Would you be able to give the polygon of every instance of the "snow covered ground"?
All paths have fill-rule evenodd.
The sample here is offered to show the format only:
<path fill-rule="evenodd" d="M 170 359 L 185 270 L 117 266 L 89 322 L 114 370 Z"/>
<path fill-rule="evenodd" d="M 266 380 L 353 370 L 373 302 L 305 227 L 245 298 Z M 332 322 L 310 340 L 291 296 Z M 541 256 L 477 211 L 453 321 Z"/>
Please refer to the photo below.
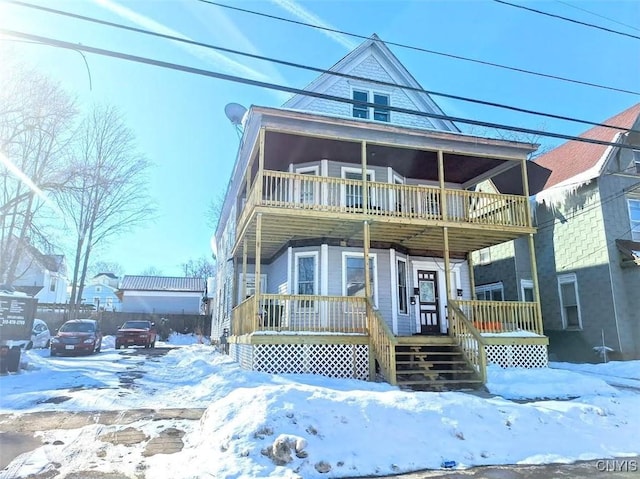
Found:
<path fill-rule="evenodd" d="M 44 444 L 19 461 L 19 475 L 38 474 L 57 462 L 61 476 L 91 466 L 94 471 L 126 473 L 132 477 L 143 470 L 147 477 L 198 478 L 305 478 L 392 474 L 442 466 L 443 461 L 455 461 L 458 468 L 494 464 L 538 464 L 615 457 L 628 457 L 640 455 L 640 389 L 613 387 L 611 381 L 640 381 L 640 361 L 576 366 L 558 362 L 553 369 L 507 371 L 490 367 L 488 388 L 496 397 L 486 397 L 458 392 L 434 393 L 402 391 L 387 384 L 331 379 L 307 375 L 272 375 L 245 371 L 209 346 L 197 343 L 199 339 L 175 336 L 168 343 L 182 345 L 163 356 L 144 357 L 129 350 L 117 352 L 106 337 L 102 353 L 91 357 L 49 358 L 47 351 L 27 351 L 28 371 L 0 378 L 0 413 L 22 414 L 39 411 L 99 411 L 150 408 L 206 408 L 200 421 L 174 420 L 169 423 L 144 419 L 125 426 L 96 424 L 74 429 L 39 432 Z M 185 431 L 181 452 L 144 456 L 145 445 L 169 426 Z M 99 436 L 135 427 L 147 437 L 134 445 L 106 445 Z M 291 447 L 290 461 L 277 465 L 267 456 L 275 444 Z"/>

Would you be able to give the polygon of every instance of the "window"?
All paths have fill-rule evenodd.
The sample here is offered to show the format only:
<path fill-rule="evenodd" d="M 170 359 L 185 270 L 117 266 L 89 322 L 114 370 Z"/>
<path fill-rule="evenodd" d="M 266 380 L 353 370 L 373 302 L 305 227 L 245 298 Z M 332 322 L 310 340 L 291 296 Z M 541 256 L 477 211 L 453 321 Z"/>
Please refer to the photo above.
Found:
<path fill-rule="evenodd" d="M 113 307 L 113 299 L 111 298 L 107 298 L 106 301 L 106 307 L 110 309 Z"/>
<path fill-rule="evenodd" d="M 353 104 L 353 117 L 358 118 L 362 118 L 367 119 L 369 118 L 368 111 L 368 107 L 364 106 L 357 105 Z M 368 92 L 364 91 L 359 91 L 353 90 L 353 100 L 365 102 L 368 102 Z"/>
<path fill-rule="evenodd" d="M 370 103 L 371 102 L 376 105 L 373 109 L 363 105 L 353 105 L 353 117 L 358 118 L 368 119 L 372 118 L 377 121 L 386 122 L 390 122 L 390 110 L 384 107 L 390 106 L 390 97 L 388 94 L 372 92 L 364 90 L 353 90 L 352 96 L 353 100 Z"/>
<path fill-rule="evenodd" d="M 343 253 L 343 295 L 350 296 L 365 297 L 365 286 L 364 255 L 355 253 Z M 373 254 L 369 256 L 369 267 L 371 286 L 372 298 L 373 304 L 377 306 L 377 288 L 376 271 L 377 257 Z"/>
<path fill-rule="evenodd" d="M 315 204 L 317 201 L 317 192 L 319 184 L 318 182 L 313 180 L 300 179 L 295 181 L 295 201 L 304 204 Z M 317 165 L 312 167 L 297 168 L 295 173 L 302 175 L 318 176 L 318 169 Z"/>
<path fill-rule="evenodd" d="M 53 277 L 51 278 L 50 279 L 50 292 L 55 292 L 56 288 L 56 279 L 57 278 Z"/>
<path fill-rule="evenodd" d="M 475 288 L 476 294 L 476 299 L 480 300 L 497 301 L 503 301 L 504 294 L 503 293 L 503 287 L 502 282 L 497 282 L 499 283 L 495 283 L 478 286 Z"/>
<path fill-rule="evenodd" d="M 93 304 L 97 307 L 95 308 L 99 308 L 100 304 L 100 298 L 98 297 L 94 297 L 93 300 Z"/>
<path fill-rule="evenodd" d="M 479 259 L 478 264 L 482 265 L 491 263 L 491 252 L 490 248 L 486 248 L 479 250 Z"/>
<path fill-rule="evenodd" d="M 389 106 L 389 95 L 374 94 L 373 97 L 375 102 L 373 102 L 376 106 L 374 109 L 374 120 L 379 121 L 386 122 L 390 122 L 390 111 L 382 107 Z"/>
<path fill-rule="evenodd" d="M 522 279 L 521 282 L 521 286 L 522 300 L 526 302 L 533 302 L 534 298 L 533 281 L 531 280 L 526 280 Z"/>
<path fill-rule="evenodd" d="M 101 286 L 96 286 L 95 291 L 98 293 L 102 292 L 101 291 Z"/>
<path fill-rule="evenodd" d="M 640 241 L 640 199 L 629 199 L 628 202 L 629 213 L 631 229 L 631 236 L 634 241 Z"/>
<path fill-rule="evenodd" d="M 316 294 L 317 274 L 317 252 L 310 253 L 296 253 L 296 268 L 295 272 L 296 282 L 296 289 L 295 294 L 306 295 L 312 295 Z"/>
<path fill-rule="evenodd" d="M 351 182 L 345 185 L 344 184 L 343 199 L 344 205 L 351 208 L 363 208 L 362 177 L 362 169 L 342 167 L 342 178 L 352 180 L 356 180 L 360 183 L 355 183 Z M 367 170 L 366 177 L 367 181 L 375 181 L 375 175 L 373 170 Z M 369 198 L 369 205 L 374 204 L 374 192 L 372 188 L 369 188 L 368 194 Z"/>
<path fill-rule="evenodd" d="M 575 274 L 564 275 L 558 276 L 558 284 L 561 308 L 562 322 L 565 329 L 582 329 L 577 282 Z"/>
<path fill-rule="evenodd" d="M 398 309 L 400 313 L 404 314 L 408 314 L 407 299 L 407 284 L 406 265 L 406 261 L 402 259 L 397 259 L 397 277 L 398 299 Z"/>
<path fill-rule="evenodd" d="M 634 162 L 635 166 L 635 172 L 636 174 L 640 174 L 640 150 L 634 150 L 633 153 Z"/>

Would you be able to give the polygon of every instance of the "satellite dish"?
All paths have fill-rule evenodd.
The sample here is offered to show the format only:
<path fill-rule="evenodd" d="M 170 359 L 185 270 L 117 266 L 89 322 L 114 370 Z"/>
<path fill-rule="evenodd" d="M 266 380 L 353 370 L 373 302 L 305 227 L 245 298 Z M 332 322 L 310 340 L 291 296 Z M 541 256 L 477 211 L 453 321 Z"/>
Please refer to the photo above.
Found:
<path fill-rule="evenodd" d="M 225 106 L 225 114 L 232 124 L 237 127 L 241 125 L 244 116 L 247 111 L 245 107 L 237 103 L 230 103 Z"/>

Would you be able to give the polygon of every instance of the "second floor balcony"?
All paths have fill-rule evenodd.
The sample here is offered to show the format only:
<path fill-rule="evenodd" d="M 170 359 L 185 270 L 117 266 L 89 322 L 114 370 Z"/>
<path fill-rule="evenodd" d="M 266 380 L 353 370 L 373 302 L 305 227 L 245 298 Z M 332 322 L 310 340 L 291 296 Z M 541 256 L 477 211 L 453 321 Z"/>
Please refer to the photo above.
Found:
<path fill-rule="evenodd" d="M 314 212 L 334 214 L 343 219 L 362 219 L 363 215 L 378 221 L 422 223 L 436 225 L 454 224 L 505 229 L 527 230 L 531 228 L 528 212 L 528 200 L 525 196 L 489 193 L 433 186 L 390 183 L 266 170 L 262 170 L 256 177 L 246 197 L 242 202 L 242 208 L 239 218 L 239 227 L 243 225 L 257 206 L 271 209 L 305 211 L 312 216 Z"/>

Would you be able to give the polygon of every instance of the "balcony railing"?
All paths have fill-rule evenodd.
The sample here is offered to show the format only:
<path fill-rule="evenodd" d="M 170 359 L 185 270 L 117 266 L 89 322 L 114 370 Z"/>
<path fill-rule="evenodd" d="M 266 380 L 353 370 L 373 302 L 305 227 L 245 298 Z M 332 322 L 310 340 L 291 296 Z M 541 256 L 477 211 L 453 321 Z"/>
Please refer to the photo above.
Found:
<path fill-rule="evenodd" d="M 465 316 L 480 333 L 497 333 L 525 331 L 543 335 L 542 319 L 538 315 L 537 303 L 533 302 L 499 301 L 471 300 L 451 300 L 463 312 Z"/>
<path fill-rule="evenodd" d="M 364 298 L 358 297 L 303 295 L 260 294 L 258 301 L 254 296 L 248 298 L 234 309 L 232 315 L 233 321 L 232 332 L 239 335 L 262 331 L 284 332 L 351 333 L 366 334 L 368 330 L 366 302 Z"/>
<path fill-rule="evenodd" d="M 256 206 L 264 206 L 341 213 L 360 213 L 382 217 L 449 221 L 489 225 L 524 227 L 530 227 L 527 212 L 528 202 L 526 197 L 515 195 L 506 195 L 451 189 L 445 189 L 445 199 L 446 209 L 442 207 L 442 193 L 439 187 L 372 182 L 366 182 L 366 195 L 363 194 L 363 182 L 358 180 L 264 170 L 254 183 L 246 199 L 245 209 L 241 215 L 240 222 L 244 221 L 249 210 Z M 256 181 L 262 181 L 262 193 L 259 198 L 256 186 Z"/>

